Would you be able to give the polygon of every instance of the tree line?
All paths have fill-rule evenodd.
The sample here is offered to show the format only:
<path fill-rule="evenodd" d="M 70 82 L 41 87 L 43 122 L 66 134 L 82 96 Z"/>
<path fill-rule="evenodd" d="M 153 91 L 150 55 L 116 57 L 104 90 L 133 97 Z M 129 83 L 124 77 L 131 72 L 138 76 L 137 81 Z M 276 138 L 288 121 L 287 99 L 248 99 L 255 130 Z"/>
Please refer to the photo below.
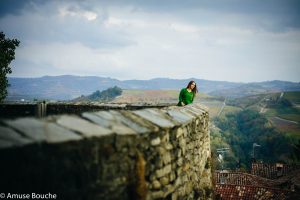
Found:
<path fill-rule="evenodd" d="M 286 163 L 299 161 L 294 155 L 292 143 L 285 135 L 281 133 L 272 126 L 266 117 L 253 110 L 248 109 L 235 113 L 230 113 L 226 114 L 226 117 L 218 117 L 213 120 L 214 124 L 221 130 L 217 133 L 212 132 L 212 136 L 215 137 L 212 142 L 217 139 L 224 145 L 231 148 L 231 150 L 226 157 L 227 167 L 231 168 L 235 168 L 238 162 L 244 169 L 249 169 L 250 164 L 255 156 L 256 161 L 269 162 L 282 162 Z M 253 148 L 254 143 L 260 145 Z M 216 141 L 214 145 L 217 145 Z"/>

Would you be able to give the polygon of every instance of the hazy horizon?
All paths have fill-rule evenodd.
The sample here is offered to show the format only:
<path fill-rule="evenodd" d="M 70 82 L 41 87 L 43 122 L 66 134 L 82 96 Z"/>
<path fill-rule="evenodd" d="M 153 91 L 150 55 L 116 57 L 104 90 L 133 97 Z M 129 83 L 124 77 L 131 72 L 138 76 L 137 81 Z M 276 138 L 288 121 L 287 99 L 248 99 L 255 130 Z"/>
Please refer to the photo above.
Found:
<path fill-rule="evenodd" d="M 240 82 L 246 83 L 278 80 L 296 82 L 300 82 L 300 1 L 294 0 L 226 0 L 220 1 L 216 0 L 160 1 L 148 1 L 126 0 L 99 1 L 93 0 L 81 1 L 71 0 L 65 1 L 19 0 L 0 0 L 0 28 L 8 38 L 18 38 L 21 42 L 16 51 L 16 58 L 12 63 L 12 73 L 9 77 L 40 77 L 48 75 L 53 76 L 62 75 L 112 77 L 119 80 L 147 80 L 159 77 L 164 77 L 174 79 L 190 79 L 188 77 L 196 77 L 200 79 L 219 81 Z"/>
<path fill-rule="evenodd" d="M 157 77 L 146 79 L 134 79 L 136 78 L 130 79 L 120 79 L 113 77 L 102 76 L 90 75 L 86 75 L 80 76 L 82 75 L 62 74 L 64 75 L 47 75 L 32 77 L 25 77 L 9 76 L 9 78 L 34 78 L 53 77 L 66 76 L 85 77 L 93 77 L 106 78 L 115 79 L 121 81 L 127 81 L 131 80 L 146 81 L 156 79 L 164 79 L 183 80 L 194 80 L 199 79 L 197 80 L 215 81 L 225 82 L 240 83 L 246 83 L 244 84 L 251 83 L 267 82 L 276 81 L 291 82 L 296 83 L 300 83 L 300 81 L 296 82 L 297 81 L 278 80 L 273 80 L 255 81 L 247 82 L 239 81 L 235 81 L 217 80 L 207 79 L 194 77 L 186 78 L 177 78 L 161 77 Z"/>

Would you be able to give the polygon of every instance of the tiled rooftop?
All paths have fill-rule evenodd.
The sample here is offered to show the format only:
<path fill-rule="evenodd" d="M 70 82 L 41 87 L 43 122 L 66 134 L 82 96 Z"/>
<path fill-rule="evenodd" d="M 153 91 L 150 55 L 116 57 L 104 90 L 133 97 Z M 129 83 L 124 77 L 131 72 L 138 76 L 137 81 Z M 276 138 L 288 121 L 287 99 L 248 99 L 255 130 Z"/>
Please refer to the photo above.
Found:
<path fill-rule="evenodd" d="M 278 200 L 285 199 L 300 199 L 300 169 L 296 166 L 289 166 L 267 164 L 258 164 L 254 163 L 254 171 L 258 169 L 265 171 L 267 175 L 272 175 L 273 179 L 270 179 L 246 173 L 229 171 L 217 171 L 215 174 L 215 178 L 217 199 L 228 200 L 247 200 L 258 199 L 262 200 L 267 199 L 274 199 Z M 278 175 L 278 169 L 281 172 Z"/>
<path fill-rule="evenodd" d="M 215 178 L 216 184 L 226 184 L 245 185 L 251 185 L 267 187 L 273 187 L 282 183 L 280 182 L 264 178 L 250 174 L 246 173 L 238 172 L 216 172 L 215 174 Z"/>
<path fill-rule="evenodd" d="M 276 163 L 268 164 L 270 163 L 252 163 L 251 172 L 251 174 L 266 178 L 271 179 L 276 179 L 280 177 L 284 176 L 297 169 L 300 169 L 300 166 L 298 165 L 291 165 Z"/>
<path fill-rule="evenodd" d="M 247 185 L 241 186 L 243 185 L 223 184 L 216 184 L 216 190 L 217 198 L 215 199 L 226 200 L 253 200 L 257 199 L 262 200 L 272 200 L 270 199 L 278 200 L 282 200 L 287 199 L 288 196 L 291 192 L 287 190 L 277 189 L 265 187 L 255 186 L 251 185 Z"/>

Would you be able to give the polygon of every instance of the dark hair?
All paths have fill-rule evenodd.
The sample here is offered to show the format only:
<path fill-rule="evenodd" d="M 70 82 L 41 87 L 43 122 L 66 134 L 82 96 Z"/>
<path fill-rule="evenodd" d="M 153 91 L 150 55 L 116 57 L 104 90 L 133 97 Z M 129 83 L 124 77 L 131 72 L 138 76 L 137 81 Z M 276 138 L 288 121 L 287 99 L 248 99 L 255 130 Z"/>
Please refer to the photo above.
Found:
<path fill-rule="evenodd" d="M 195 82 L 196 81 L 191 80 L 188 84 L 186 88 L 188 88 L 186 89 L 190 88 L 191 84 L 195 83 L 195 86 L 192 91 L 194 95 L 195 98 L 197 92 L 198 92 L 197 86 Z"/>

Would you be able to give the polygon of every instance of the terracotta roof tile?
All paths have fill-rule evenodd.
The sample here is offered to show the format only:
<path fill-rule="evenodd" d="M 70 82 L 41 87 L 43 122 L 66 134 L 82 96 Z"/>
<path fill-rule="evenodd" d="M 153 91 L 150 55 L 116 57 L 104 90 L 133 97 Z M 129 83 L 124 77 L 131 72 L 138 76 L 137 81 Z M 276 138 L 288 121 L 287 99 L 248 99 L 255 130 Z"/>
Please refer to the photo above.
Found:
<path fill-rule="evenodd" d="M 251 185 L 243 185 L 221 184 L 217 184 L 216 187 L 216 194 L 220 194 L 219 195 L 222 200 L 250 200 L 261 199 L 259 200 L 271 199 L 282 200 L 287 198 L 287 197 L 291 192 L 287 190 L 278 189 L 272 188 L 255 186 Z"/>

